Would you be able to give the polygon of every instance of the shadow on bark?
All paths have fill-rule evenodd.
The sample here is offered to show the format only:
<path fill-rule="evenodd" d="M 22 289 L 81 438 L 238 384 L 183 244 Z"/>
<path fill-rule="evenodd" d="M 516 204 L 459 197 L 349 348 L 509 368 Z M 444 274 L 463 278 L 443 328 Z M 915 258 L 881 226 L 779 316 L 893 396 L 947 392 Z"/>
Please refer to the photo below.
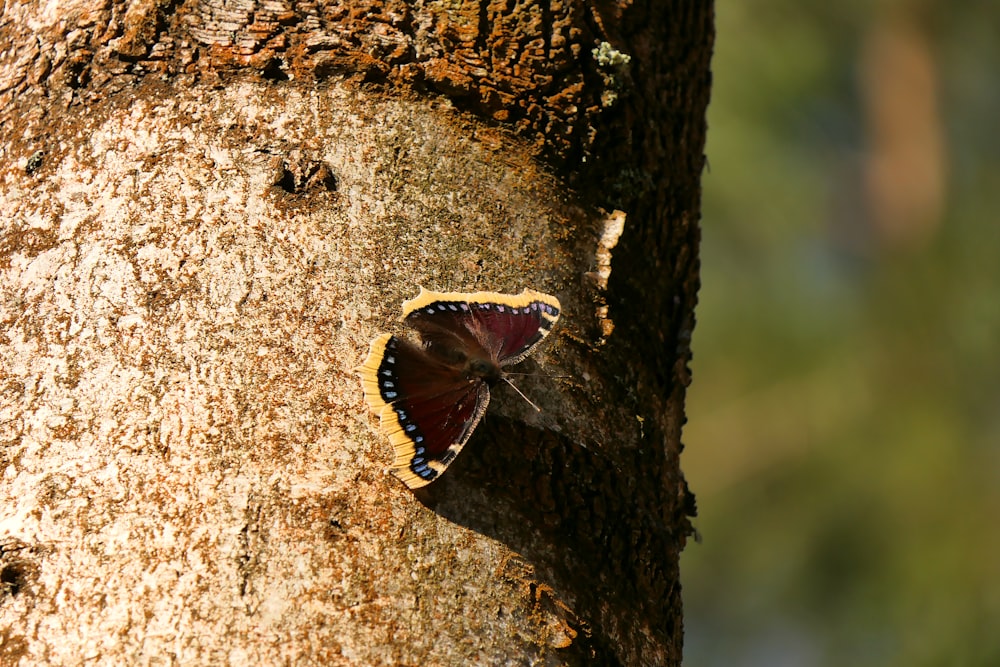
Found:
<path fill-rule="evenodd" d="M 637 452 L 617 452 L 615 457 L 580 445 L 552 431 L 538 429 L 491 412 L 446 476 L 418 498 L 442 517 L 502 542 L 522 557 L 527 566 L 499 575 L 512 575 L 524 585 L 531 604 L 540 605 L 550 596 L 550 605 L 576 635 L 573 643 L 558 653 L 569 664 L 629 664 L 628 656 L 642 655 L 646 640 L 661 648 L 670 645 L 672 637 L 681 636 L 671 609 L 678 609 L 679 588 L 672 584 L 678 577 L 671 555 L 687 537 L 675 535 L 670 527 L 689 525 L 686 517 L 664 516 L 664 512 L 684 505 L 675 499 L 644 497 L 626 471 L 662 467 L 662 441 Z M 650 460 L 620 461 L 628 456 Z"/>

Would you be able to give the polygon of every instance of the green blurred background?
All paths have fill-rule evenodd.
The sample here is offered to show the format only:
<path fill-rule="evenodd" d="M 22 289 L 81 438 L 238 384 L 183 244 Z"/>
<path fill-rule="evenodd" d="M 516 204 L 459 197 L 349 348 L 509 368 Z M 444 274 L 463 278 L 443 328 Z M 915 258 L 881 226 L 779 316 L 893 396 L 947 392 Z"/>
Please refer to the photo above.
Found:
<path fill-rule="evenodd" d="M 702 282 L 682 465 L 698 501 L 701 544 L 690 543 L 683 556 L 687 667 L 897 665 L 1000 666 L 1000 2 L 888 1 L 718 0 L 713 99 L 709 110 L 708 171 L 704 176 Z"/>

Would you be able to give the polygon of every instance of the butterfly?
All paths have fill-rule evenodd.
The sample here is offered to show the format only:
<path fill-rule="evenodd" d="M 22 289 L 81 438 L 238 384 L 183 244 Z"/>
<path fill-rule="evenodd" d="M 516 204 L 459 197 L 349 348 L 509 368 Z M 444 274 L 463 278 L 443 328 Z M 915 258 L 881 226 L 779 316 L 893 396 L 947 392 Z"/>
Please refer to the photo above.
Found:
<path fill-rule="evenodd" d="M 464 293 L 427 291 L 421 287 L 420 294 L 402 304 L 404 322 L 420 334 L 421 345 L 387 333 L 372 341 L 367 359 L 357 369 L 368 405 L 380 419 L 380 431 L 387 435 L 396 452 L 392 472 L 413 490 L 436 480 L 461 451 L 485 412 L 490 398 L 490 388 L 500 381 L 506 381 L 504 368 L 522 361 L 542 342 L 558 319 L 561 307 L 557 298 L 527 289 L 516 295 L 487 292 Z"/>

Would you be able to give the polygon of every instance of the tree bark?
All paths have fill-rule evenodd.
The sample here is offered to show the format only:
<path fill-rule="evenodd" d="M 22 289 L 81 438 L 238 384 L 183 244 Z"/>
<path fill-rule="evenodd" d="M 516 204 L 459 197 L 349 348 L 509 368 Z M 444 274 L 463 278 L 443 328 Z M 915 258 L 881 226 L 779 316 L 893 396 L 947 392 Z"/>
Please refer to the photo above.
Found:
<path fill-rule="evenodd" d="M 0 664 L 633 664 L 680 665 L 682 633 L 678 559 L 694 504 L 679 469 L 680 437 L 697 282 L 698 216 L 712 37 L 711 5 L 699 2 L 359 2 L 339 4 L 201 1 L 78 2 L 51 9 L 30 3 L 5 6 L 0 28 L 0 118 L 4 137 L 0 167 Z M 438 290 L 543 291 L 559 296 L 564 314 L 519 384 L 543 412 L 498 389 L 486 419 L 442 480 L 415 495 L 385 472 L 393 453 L 364 406 L 354 369 L 379 331 L 400 333 L 399 308 L 420 286 Z"/>

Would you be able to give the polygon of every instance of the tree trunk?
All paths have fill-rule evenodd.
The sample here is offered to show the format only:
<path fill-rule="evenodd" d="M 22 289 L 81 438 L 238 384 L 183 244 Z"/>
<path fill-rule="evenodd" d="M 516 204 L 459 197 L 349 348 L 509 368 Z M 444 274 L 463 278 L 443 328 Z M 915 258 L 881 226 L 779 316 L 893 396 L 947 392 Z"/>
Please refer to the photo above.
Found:
<path fill-rule="evenodd" d="M 7 3 L 0 22 L 0 118 L 3 130 L 0 271 L 0 664 L 680 664 L 682 630 L 678 564 L 693 507 L 677 463 L 697 278 L 698 214 L 712 35 L 710 4 L 698 2 L 360 2 L 340 4 L 206 0 L 96 3 L 78 0 L 53 11 L 46 5 Z M 354 370 L 379 332 L 401 333 L 400 304 L 421 286 L 438 290 L 519 292 L 525 286 L 559 296 L 563 316 L 518 383 L 543 412 L 500 388 L 470 444 L 440 480 L 415 495 L 385 472 L 393 452 L 366 409 Z"/>

